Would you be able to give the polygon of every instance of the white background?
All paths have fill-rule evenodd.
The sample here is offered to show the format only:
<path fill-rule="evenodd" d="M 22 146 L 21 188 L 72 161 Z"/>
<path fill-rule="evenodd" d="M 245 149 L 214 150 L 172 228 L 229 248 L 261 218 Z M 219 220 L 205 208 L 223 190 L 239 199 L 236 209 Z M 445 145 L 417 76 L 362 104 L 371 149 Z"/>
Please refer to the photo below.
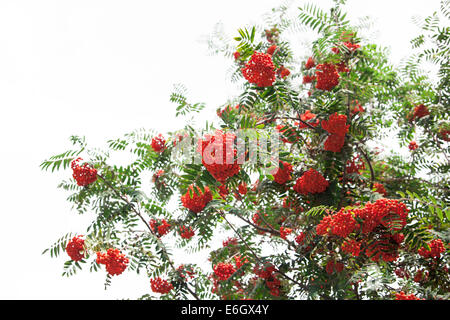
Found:
<path fill-rule="evenodd" d="M 135 298 L 150 292 L 147 277 L 126 273 L 113 279 L 113 285 L 106 292 L 103 287 L 104 269 L 99 273 L 82 272 L 71 278 L 61 278 L 62 264 L 66 257 L 55 259 L 40 255 L 42 251 L 68 231 L 82 233 L 89 220 L 76 214 L 65 201 L 65 194 L 56 187 L 60 179 L 71 177 L 69 171 L 54 175 L 40 171 L 39 164 L 48 157 L 71 148 L 68 137 L 74 134 L 86 136 L 91 144 L 101 146 L 107 139 L 118 137 L 134 129 L 144 127 L 163 132 L 183 126 L 180 120 L 174 120 L 175 110 L 169 99 L 173 84 L 182 83 L 189 89 L 191 100 L 208 103 L 207 115 L 214 116 L 216 108 L 233 95 L 234 89 L 227 77 L 227 71 L 233 60 L 208 55 L 206 46 L 198 39 L 212 32 L 214 25 L 221 20 L 233 37 L 236 29 L 261 20 L 261 15 L 281 2 L 273 0 L 233 0 L 221 1 L 211 0 L 121 1 L 79 0 L 75 1 L 61 0 L 0 0 L 0 137 L 1 141 L 0 222 L 0 299 L 92 299 Z M 346 7 L 353 18 L 369 15 L 375 19 L 374 31 L 378 31 L 378 35 L 373 41 L 391 48 L 392 62 L 397 63 L 411 52 L 409 42 L 419 32 L 410 19 L 417 15 L 424 17 L 438 9 L 439 0 L 379 0 L 375 1 L 351 0 Z M 310 1 L 326 8 L 332 1 Z"/>

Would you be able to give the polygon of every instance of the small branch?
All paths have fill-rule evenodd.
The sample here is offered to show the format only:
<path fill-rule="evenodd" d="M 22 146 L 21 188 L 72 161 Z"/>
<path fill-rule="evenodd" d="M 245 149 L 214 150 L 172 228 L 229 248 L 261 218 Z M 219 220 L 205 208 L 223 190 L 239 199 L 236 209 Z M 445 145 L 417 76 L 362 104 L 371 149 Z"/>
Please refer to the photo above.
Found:
<path fill-rule="evenodd" d="M 221 214 L 224 219 L 231 228 L 241 240 L 254 257 L 260 264 L 264 264 L 264 263 L 247 243 L 240 234 L 235 228 L 228 220 L 225 215 L 225 213 L 221 212 Z M 293 279 L 281 271 L 277 268 L 275 268 L 275 272 L 276 272 L 285 278 L 294 283 L 304 290 L 307 291 L 307 287 L 304 285 Z"/>
<path fill-rule="evenodd" d="M 161 240 L 157 236 L 154 231 L 136 207 L 135 204 L 132 203 L 125 197 L 108 181 L 101 175 L 97 173 L 97 176 L 114 192 L 117 196 L 128 204 L 133 212 L 139 217 L 150 232 L 155 239 L 161 244 L 161 248 L 164 254 L 167 258 L 168 263 L 174 271 L 177 271 L 172 261 L 170 260 L 169 255 L 164 245 Z M 183 282 L 183 284 L 186 289 L 195 299 L 200 300 L 196 293 L 191 290 L 186 282 Z"/>

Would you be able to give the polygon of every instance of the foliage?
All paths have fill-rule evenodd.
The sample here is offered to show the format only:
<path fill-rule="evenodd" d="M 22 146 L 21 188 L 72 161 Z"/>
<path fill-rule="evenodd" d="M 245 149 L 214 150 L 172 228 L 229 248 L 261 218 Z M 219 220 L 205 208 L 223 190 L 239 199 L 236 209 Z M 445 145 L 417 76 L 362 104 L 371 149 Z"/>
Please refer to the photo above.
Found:
<path fill-rule="evenodd" d="M 96 182 L 80 187 L 72 178 L 58 186 L 70 193 L 67 199 L 80 214 L 93 213 L 94 219 L 84 234 L 84 258 L 80 261 L 67 260 L 63 275 L 70 276 L 88 264 L 93 273 L 103 269 L 92 255 L 117 247 L 129 260 L 126 271 L 145 272 L 151 278 L 162 277 L 174 287 L 161 295 L 150 292 L 141 299 L 244 299 L 394 299 L 396 292 L 404 291 L 426 299 L 448 299 L 450 280 L 448 270 L 448 249 L 450 217 L 449 199 L 450 193 L 448 140 L 449 122 L 449 21 L 450 11 L 449 1 L 443 0 L 440 9 L 422 23 L 423 33 L 411 41 L 414 52 L 399 69 L 390 65 L 386 50 L 359 37 L 359 28 L 352 26 L 342 9 L 342 1 L 336 1 L 329 13 L 312 4 L 302 6 L 293 20 L 286 19 L 286 5 L 273 10 L 266 28 L 254 27 L 238 29 L 234 46 L 211 41 L 216 53 L 221 53 L 233 60 L 232 81 L 242 81 L 242 93 L 233 99 L 237 105 L 218 110 L 219 126 L 210 124 L 200 133 L 188 125 L 180 130 L 170 133 L 161 150 L 154 146 L 155 132 L 141 129 L 109 142 L 106 151 L 90 150 L 84 138 L 71 137 L 75 148 L 52 157 L 42 163 L 41 169 L 52 171 L 69 168 L 72 161 L 81 156 L 98 172 Z M 286 183 L 278 183 L 267 157 L 255 162 L 246 161 L 240 165 L 238 173 L 219 182 L 201 160 L 195 163 L 196 150 L 188 154 L 192 161 L 176 157 L 184 140 L 215 133 L 217 129 L 227 132 L 245 129 L 253 134 L 248 140 L 262 138 L 266 132 L 279 132 L 284 137 L 279 159 L 293 166 Z M 362 230 L 364 219 L 358 212 L 383 197 L 406 205 L 408 214 L 405 225 L 398 216 L 367 233 Z M 276 50 L 270 55 L 278 75 L 271 86 L 259 87 L 244 80 L 241 71 L 254 53 L 271 51 L 274 45 Z M 305 75 L 318 77 L 319 64 L 331 64 L 339 67 L 339 84 L 328 90 L 321 90 L 313 83 L 300 83 Z M 327 151 L 327 141 L 334 134 L 324 129 L 324 123 L 335 113 L 344 116 L 347 129 L 339 152 Z M 343 238 L 329 231 L 320 234 L 318 226 L 342 212 L 349 212 L 357 227 Z M 299 63 L 290 42 L 283 38 L 285 32 L 311 32 L 318 33 L 309 53 Z M 326 191 L 301 195 L 293 188 L 311 167 L 328 181 Z M 176 116 L 200 112 L 207 107 L 202 103 L 188 103 L 186 88 L 178 84 L 169 100 L 176 104 Z M 181 252 L 191 254 L 202 250 L 209 250 L 209 261 L 176 266 L 173 257 Z M 197 214 L 183 206 L 179 196 L 186 195 L 191 199 L 205 195 L 210 190 L 213 199 Z M 74 234 L 67 234 L 45 251 L 53 257 L 61 255 Z M 432 241 L 442 239 L 446 250 L 434 258 L 425 258 L 418 250 L 431 250 Z M 407 152 L 381 152 L 379 142 L 388 137 Z M 112 165 L 112 154 L 130 152 L 133 160 L 127 165 Z M 351 240 L 363 242 L 360 255 L 352 255 L 341 248 Z M 385 236 L 402 238 L 394 252 L 387 246 L 376 246 Z M 438 68 L 437 81 L 421 69 L 425 60 Z M 171 227 L 168 236 L 152 225 L 151 219 L 160 223 L 164 220 Z M 191 227 L 196 235 L 189 239 L 180 237 L 181 226 Z M 233 271 L 223 280 L 218 268 L 219 264 Z M 406 148 L 413 139 L 419 147 L 410 151 Z M 351 170 L 356 158 L 362 161 L 357 170 Z M 314 61 L 315 67 L 307 67 L 306 62 L 310 56 Z M 224 246 L 211 248 L 223 236 Z M 261 145 L 253 144 L 254 151 L 265 152 Z M 421 116 L 417 112 L 419 104 L 427 109 Z M 112 276 L 107 274 L 105 286 L 111 285 Z M 281 75 L 282 69 L 289 69 L 290 75 Z M 288 170 L 282 162 L 279 170 Z M 309 111 L 314 117 L 305 119 Z"/>

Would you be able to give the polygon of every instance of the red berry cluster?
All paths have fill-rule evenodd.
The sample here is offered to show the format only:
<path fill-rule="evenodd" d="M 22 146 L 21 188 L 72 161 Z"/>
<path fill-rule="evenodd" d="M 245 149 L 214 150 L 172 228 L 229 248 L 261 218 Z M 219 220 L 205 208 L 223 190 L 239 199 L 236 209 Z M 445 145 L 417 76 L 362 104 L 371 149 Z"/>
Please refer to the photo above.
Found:
<path fill-rule="evenodd" d="M 262 267 L 256 266 L 254 267 L 253 271 L 257 277 L 258 277 L 265 280 L 265 283 L 268 288 L 270 292 L 273 296 L 279 296 L 280 294 L 280 289 L 281 283 L 275 274 L 275 270 L 276 270 L 274 266 L 270 264 L 267 265 Z"/>
<path fill-rule="evenodd" d="M 294 186 L 294 190 L 298 193 L 304 195 L 320 193 L 324 192 L 328 187 L 329 183 L 320 173 L 315 170 L 311 168 L 307 171 L 299 178 L 297 180 Z"/>
<path fill-rule="evenodd" d="M 365 110 L 359 102 L 358 100 L 353 100 L 351 103 L 350 110 L 353 116 L 354 115 L 358 113 L 362 113 L 366 111 Z"/>
<path fill-rule="evenodd" d="M 275 45 L 270 46 L 267 50 L 267 54 L 271 55 L 272 56 L 275 52 L 277 50 L 277 46 Z"/>
<path fill-rule="evenodd" d="M 128 262 L 129 264 L 129 259 L 125 257 L 125 255 L 121 253 L 119 249 L 115 249 L 109 248 L 106 253 L 97 252 L 97 257 L 96 262 L 99 264 L 105 264 L 106 270 L 110 275 L 120 275 L 127 267 Z"/>
<path fill-rule="evenodd" d="M 341 247 L 342 251 L 345 253 L 351 254 L 356 257 L 358 257 L 360 253 L 361 249 L 361 242 L 357 241 L 353 239 L 352 239 L 344 241 Z"/>
<path fill-rule="evenodd" d="M 424 104 L 419 104 L 421 105 L 417 105 L 414 109 L 412 117 L 410 120 L 410 121 L 414 121 L 415 119 L 419 119 L 428 115 L 430 115 L 430 113 L 428 109 Z"/>
<path fill-rule="evenodd" d="M 352 52 L 353 52 L 360 48 L 361 46 L 358 44 L 353 43 L 349 42 L 344 42 L 343 45 L 344 45 Z"/>
<path fill-rule="evenodd" d="M 185 280 L 194 278 L 194 274 L 195 274 L 193 267 L 191 265 L 185 266 L 187 265 L 181 264 L 176 270 L 180 276 L 182 278 Z"/>
<path fill-rule="evenodd" d="M 273 29 L 267 30 L 266 28 L 265 32 L 266 38 L 269 43 L 274 43 L 278 41 L 278 38 L 280 34 L 279 30 L 275 27 L 271 28 Z"/>
<path fill-rule="evenodd" d="M 274 177 L 274 181 L 279 184 L 284 184 L 292 179 L 291 175 L 293 171 L 293 168 L 291 164 L 283 161 L 279 162 L 283 165 L 271 171 L 272 176 Z"/>
<path fill-rule="evenodd" d="M 411 151 L 413 151 L 419 148 L 419 146 L 415 141 L 411 141 L 409 144 L 409 146 L 408 146 Z"/>
<path fill-rule="evenodd" d="M 203 210 L 206 205 L 212 200 L 212 194 L 209 188 L 207 187 L 203 188 L 205 192 L 203 194 L 199 187 L 197 187 L 197 189 L 198 195 L 194 190 L 194 186 L 190 185 L 187 192 L 182 196 L 181 197 L 181 201 L 184 207 L 194 212 L 194 213 L 198 213 Z M 192 199 L 189 193 L 190 189 L 192 193 Z"/>
<path fill-rule="evenodd" d="M 305 69 L 308 70 L 314 67 L 315 66 L 315 62 L 313 58 L 311 57 L 310 56 L 305 64 Z"/>
<path fill-rule="evenodd" d="M 179 230 L 181 238 L 188 239 L 192 238 L 195 234 L 194 229 L 193 231 L 192 227 L 180 226 Z"/>
<path fill-rule="evenodd" d="M 439 137 L 443 140 L 449 142 L 450 140 L 450 130 L 445 128 L 446 127 L 441 127 L 438 132 L 439 133 Z"/>
<path fill-rule="evenodd" d="M 275 67 L 272 60 L 272 55 L 258 52 L 255 52 L 242 70 L 243 76 L 247 80 L 251 83 L 255 84 L 259 87 L 267 87 L 271 86 L 275 80 Z"/>
<path fill-rule="evenodd" d="M 286 240 L 288 235 L 291 234 L 293 230 L 290 228 L 282 227 L 281 226 L 279 230 L 280 234 L 280 237 L 285 240 Z"/>
<path fill-rule="evenodd" d="M 309 121 L 312 120 L 316 118 L 316 114 L 313 114 L 310 110 L 306 110 L 306 112 L 305 113 L 300 115 L 300 119 L 303 121 L 298 123 L 299 128 L 302 129 L 308 128 L 310 127 L 303 122 L 305 122 L 309 124 L 311 126 L 316 127 L 320 124 L 320 120 L 318 119 L 315 120 L 317 121 L 311 122 Z"/>
<path fill-rule="evenodd" d="M 341 247 L 343 252 L 357 256 L 363 251 L 362 246 L 368 239 L 369 244 L 365 249 L 365 254 L 372 259 L 372 261 L 378 262 L 381 258 L 385 261 L 395 261 L 398 257 L 398 250 L 404 239 L 404 235 L 398 232 L 406 225 L 406 221 L 408 214 L 408 210 L 405 204 L 396 200 L 380 199 L 373 203 L 367 203 L 364 208 L 347 209 L 343 208 L 338 212 L 332 215 L 325 216 L 317 226 L 316 231 L 318 235 L 324 235 L 337 236 L 342 238 L 346 238 L 354 232 L 357 232 L 356 236 L 363 239 L 359 241 L 352 239 L 346 239 Z M 369 233 L 374 231 L 377 233 L 371 237 L 374 240 L 369 240 Z"/>
<path fill-rule="evenodd" d="M 347 133 L 350 126 L 351 125 L 347 125 L 347 115 L 340 115 L 336 113 L 330 116 L 329 120 L 322 120 L 321 124 L 323 129 L 329 132 L 330 134 L 325 142 L 324 147 L 326 151 L 336 152 L 340 152 L 345 142 L 345 136 Z"/>
<path fill-rule="evenodd" d="M 296 236 L 295 239 L 296 243 L 300 245 L 302 245 L 303 244 L 306 237 L 306 234 L 303 232 L 302 232 Z"/>
<path fill-rule="evenodd" d="M 317 89 L 326 91 L 330 91 L 339 84 L 339 79 L 340 77 L 335 65 L 331 63 L 318 64 L 316 68 L 317 69 L 316 74 L 317 81 L 316 86 Z"/>
<path fill-rule="evenodd" d="M 86 242 L 82 239 L 80 234 L 79 236 L 73 237 L 71 241 L 68 242 L 66 247 L 66 251 L 70 258 L 74 261 L 79 261 L 83 259 L 84 257 L 84 252 L 85 248 L 84 247 L 84 242 Z"/>
<path fill-rule="evenodd" d="M 246 195 L 248 191 L 247 183 L 243 182 L 238 185 L 238 191 L 240 195 Z"/>
<path fill-rule="evenodd" d="M 232 264 L 228 263 L 222 263 L 222 262 L 212 267 L 215 274 L 218 278 L 219 280 L 224 281 L 228 280 L 236 271 L 235 267 Z"/>
<path fill-rule="evenodd" d="M 409 212 L 404 203 L 394 199 L 387 199 L 383 198 L 378 200 L 374 203 L 367 203 L 363 209 L 355 209 L 356 215 L 359 218 L 363 220 L 362 228 L 362 232 L 366 234 L 372 232 L 377 227 L 381 225 L 388 228 L 392 227 L 393 230 L 399 231 L 405 226 L 407 222 L 406 220 Z M 399 220 L 400 226 L 395 225 L 396 220 Z"/>
<path fill-rule="evenodd" d="M 154 233 L 155 233 L 160 237 L 161 237 L 168 233 L 170 230 L 171 225 L 164 219 L 161 220 L 151 219 L 149 223 Z"/>
<path fill-rule="evenodd" d="M 410 294 L 408 296 L 405 292 L 401 291 L 400 293 L 396 293 L 396 299 L 394 300 L 424 300 L 417 297 L 414 294 Z"/>
<path fill-rule="evenodd" d="M 285 66 L 280 66 L 277 71 L 277 74 L 283 79 L 290 75 L 290 70 L 284 67 Z"/>
<path fill-rule="evenodd" d="M 434 239 L 428 244 L 430 248 L 430 250 L 429 250 L 424 247 L 420 248 L 418 251 L 419 255 L 420 255 L 425 258 L 439 258 L 441 254 L 445 252 L 445 248 L 443 243 L 442 240 L 438 239 Z"/>
<path fill-rule="evenodd" d="M 152 182 L 155 182 L 164 175 L 165 171 L 163 170 L 159 170 L 154 174 L 153 174 L 152 178 Z"/>
<path fill-rule="evenodd" d="M 230 237 L 225 240 L 224 240 L 222 244 L 223 244 L 223 247 L 231 246 L 235 246 L 238 245 L 238 241 L 237 238 L 230 238 Z"/>
<path fill-rule="evenodd" d="M 304 75 L 303 78 L 303 84 L 306 84 L 311 83 L 316 80 L 316 76 L 312 75 Z"/>
<path fill-rule="evenodd" d="M 352 211 L 343 208 L 333 215 L 325 216 L 320 223 L 316 228 L 317 235 L 325 235 L 325 234 L 338 236 L 344 238 L 345 238 L 355 231 L 358 226 L 356 221 L 353 216 Z"/>
<path fill-rule="evenodd" d="M 199 140 L 197 151 L 201 153 L 202 157 L 202 162 L 205 167 L 215 179 L 223 184 L 227 181 L 227 179 L 239 173 L 240 167 L 236 158 L 237 151 L 234 145 L 234 143 L 236 136 L 231 133 L 224 133 L 217 129 L 215 136 L 208 135 L 203 139 Z"/>
<path fill-rule="evenodd" d="M 236 269 L 238 270 L 243 266 L 248 263 L 249 263 L 248 259 L 244 257 L 242 257 L 239 255 L 233 257 L 235 261 Z"/>
<path fill-rule="evenodd" d="M 221 185 L 217 188 L 219 189 L 219 194 L 222 199 L 224 199 L 228 196 L 229 192 L 229 190 L 225 185 Z"/>
<path fill-rule="evenodd" d="M 165 147 L 166 141 L 162 135 L 163 134 L 158 134 L 156 137 L 152 138 L 152 140 L 151 145 L 154 151 L 159 153 L 160 152 L 164 151 L 166 147 L 166 145 Z"/>
<path fill-rule="evenodd" d="M 387 196 L 387 192 L 383 184 L 378 183 L 374 183 L 373 187 L 375 188 L 375 192 L 376 192 L 384 196 Z"/>
<path fill-rule="evenodd" d="M 349 174 L 354 174 L 352 173 L 360 174 L 360 170 L 364 170 L 365 168 L 365 164 L 364 162 L 359 155 L 357 155 L 347 162 L 346 169 L 346 173 Z"/>
<path fill-rule="evenodd" d="M 344 266 L 341 262 L 337 262 L 333 259 L 328 260 L 325 270 L 326 269 L 327 274 L 333 274 L 333 272 L 339 273 L 343 271 L 344 267 Z"/>
<path fill-rule="evenodd" d="M 96 181 L 97 179 L 97 170 L 89 165 L 90 164 L 85 163 L 80 166 L 79 163 L 82 159 L 83 158 L 78 158 L 71 162 L 71 167 L 73 171 L 73 177 L 76 181 L 79 186 L 86 186 Z"/>
<path fill-rule="evenodd" d="M 151 289 L 153 292 L 162 294 L 166 294 L 170 292 L 173 288 L 173 285 L 166 280 L 162 279 L 159 277 L 158 277 L 154 279 L 150 279 Z"/>

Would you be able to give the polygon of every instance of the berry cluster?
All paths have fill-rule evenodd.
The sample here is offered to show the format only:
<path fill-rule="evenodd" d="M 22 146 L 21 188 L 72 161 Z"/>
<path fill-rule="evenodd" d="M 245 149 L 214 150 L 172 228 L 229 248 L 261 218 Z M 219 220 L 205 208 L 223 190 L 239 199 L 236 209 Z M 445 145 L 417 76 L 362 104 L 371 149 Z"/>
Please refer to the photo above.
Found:
<path fill-rule="evenodd" d="M 445 127 L 441 127 L 438 132 L 440 138 L 445 141 L 449 142 L 450 140 L 450 131 L 449 129 Z"/>
<path fill-rule="evenodd" d="M 428 109 L 424 104 L 420 104 L 415 107 L 411 118 L 410 121 L 414 121 L 415 119 L 419 119 L 428 115 L 430 115 L 430 113 Z"/>
<path fill-rule="evenodd" d="M 170 230 L 171 225 L 164 219 L 163 219 L 160 221 L 155 219 L 151 219 L 149 223 L 150 226 L 154 233 L 157 234 L 158 237 L 161 237 L 168 233 Z"/>
<path fill-rule="evenodd" d="M 203 210 L 206 205 L 212 200 L 212 194 L 209 188 L 207 187 L 204 188 L 204 194 L 198 186 L 197 189 L 198 195 L 194 190 L 194 186 L 190 185 L 187 192 L 181 197 L 181 201 L 184 207 L 194 212 L 194 213 L 198 213 Z M 190 192 L 192 193 L 192 197 L 190 196 Z"/>
<path fill-rule="evenodd" d="M 185 280 L 188 280 L 188 278 L 192 279 L 193 278 L 195 273 L 193 268 L 191 264 L 187 266 L 183 264 L 176 269 L 177 273 L 178 271 L 179 276 Z"/>
<path fill-rule="evenodd" d="M 272 56 L 274 54 L 278 47 L 275 45 L 270 46 L 267 50 L 267 54 L 271 55 Z"/>
<path fill-rule="evenodd" d="M 396 293 L 396 300 L 424 300 L 417 297 L 413 294 L 411 294 L 407 295 L 405 292 L 401 291 L 400 293 Z"/>
<path fill-rule="evenodd" d="M 300 232 L 300 234 L 298 234 L 295 238 L 296 243 L 300 245 L 302 245 L 303 244 L 306 237 L 306 234 L 304 232 Z"/>
<path fill-rule="evenodd" d="M 162 294 L 166 294 L 170 292 L 173 288 L 173 285 L 166 280 L 162 279 L 159 277 L 158 277 L 154 279 L 150 279 L 151 289 L 153 292 Z"/>
<path fill-rule="evenodd" d="M 355 209 L 356 215 L 359 218 L 363 221 L 362 228 L 362 232 L 366 234 L 370 233 L 377 227 L 381 225 L 387 228 L 391 228 L 396 231 L 401 230 L 407 223 L 408 210 L 405 204 L 394 199 L 387 199 L 383 198 L 378 200 L 374 203 L 367 203 L 363 209 Z"/>
<path fill-rule="evenodd" d="M 238 191 L 240 195 L 246 195 L 248 191 L 247 183 L 243 182 L 238 185 Z"/>
<path fill-rule="evenodd" d="M 280 234 L 280 237 L 285 240 L 286 240 L 288 235 L 291 234 L 293 230 L 290 228 L 282 227 L 281 226 L 279 230 Z"/>
<path fill-rule="evenodd" d="M 346 173 L 349 174 L 354 174 L 352 173 L 360 174 L 360 170 L 364 170 L 365 168 L 365 164 L 364 162 L 359 155 L 357 155 L 347 162 L 346 167 Z"/>
<path fill-rule="evenodd" d="M 305 69 L 308 70 L 314 67 L 315 66 L 315 62 L 313 58 L 311 57 L 310 56 L 305 64 Z"/>
<path fill-rule="evenodd" d="M 409 144 L 408 148 L 412 151 L 413 151 L 419 148 L 419 146 L 415 141 L 411 141 Z"/>
<path fill-rule="evenodd" d="M 359 102 L 358 100 L 353 100 L 351 103 L 350 110 L 352 115 L 354 115 L 358 113 L 362 113 L 366 111 L 365 110 Z"/>
<path fill-rule="evenodd" d="M 331 134 L 335 134 L 338 135 L 343 136 L 347 133 L 350 126 L 351 125 L 347 125 L 347 116 L 345 115 L 341 115 L 337 113 L 333 113 L 329 118 L 329 120 L 322 120 L 321 124 L 323 129 L 327 131 Z"/>
<path fill-rule="evenodd" d="M 342 238 L 346 238 L 355 231 L 356 236 L 363 239 L 358 241 L 354 239 L 346 239 L 341 247 L 343 252 L 357 256 L 363 251 L 362 246 L 366 242 L 370 244 L 365 248 L 365 255 L 373 261 L 378 262 L 381 258 L 385 261 L 395 261 L 398 257 L 398 250 L 404 239 L 404 235 L 398 232 L 406 225 L 406 221 L 408 214 L 408 210 L 405 204 L 398 201 L 398 200 L 382 199 L 377 200 L 375 203 L 367 203 L 364 208 L 347 209 L 343 208 L 338 212 L 332 215 L 325 216 L 317 226 L 316 231 L 318 235 L 322 235 L 337 236 Z M 376 234 L 368 235 L 372 232 L 376 232 Z"/>
<path fill-rule="evenodd" d="M 329 183 L 320 173 L 315 170 L 311 168 L 307 171 L 299 178 L 298 178 L 294 187 L 294 191 L 300 194 L 304 195 L 320 193 L 324 192 L 328 187 Z"/>
<path fill-rule="evenodd" d="M 272 60 L 272 55 L 258 52 L 255 52 L 242 70 L 243 76 L 247 80 L 251 83 L 255 84 L 259 87 L 267 87 L 271 86 L 275 80 L 275 67 Z"/>
<path fill-rule="evenodd" d="M 290 75 L 290 70 L 284 67 L 285 66 L 280 66 L 277 71 L 277 74 L 283 79 Z"/>
<path fill-rule="evenodd" d="M 235 267 L 232 264 L 228 263 L 222 263 L 222 262 L 212 267 L 215 274 L 218 278 L 219 280 L 224 281 L 228 280 L 236 271 Z"/>
<path fill-rule="evenodd" d="M 351 125 L 347 125 L 347 115 L 340 115 L 336 113 L 330 116 L 329 120 L 322 120 L 321 124 L 323 129 L 329 132 L 331 134 L 327 138 L 324 144 L 324 149 L 327 151 L 336 152 L 340 152 L 345 142 L 345 136 L 347 133 L 350 126 Z"/>
<path fill-rule="evenodd" d="M 303 84 L 306 84 L 311 83 L 316 80 L 316 76 L 312 75 L 304 75 L 303 78 Z"/>
<path fill-rule="evenodd" d="M 152 138 L 151 145 L 154 151 L 159 153 L 165 150 L 166 146 L 165 147 L 166 141 L 162 135 L 163 134 L 158 134 L 157 136 Z"/>
<path fill-rule="evenodd" d="M 439 258 L 441 254 L 445 252 L 445 248 L 443 243 L 442 240 L 438 239 L 434 239 L 428 244 L 430 248 L 430 250 L 429 250 L 424 247 L 420 248 L 418 251 L 419 255 L 420 255 L 425 258 Z"/>
<path fill-rule="evenodd" d="M 203 139 L 199 140 L 197 151 L 201 153 L 202 157 L 202 162 L 205 167 L 215 179 L 223 184 L 227 181 L 227 179 L 239 173 L 240 167 L 236 159 L 237 150 L 234 145 L 234 143 L 236 136 L 231 133 L 224 133 L 217 129 L 215 136 L 208 135 Z"/>
<path fill-rule="evenodd" d="M 345 253 L 351 254 L 356 257 L 358 257 L 360 253 L 361 249 L 361 242 L 357 241 L 353 239 L 352 239 L 344 241 L 341 247 L 342 251 Z"/>
<path fill-rule="evenodd" d="M 232 238 L 228 237 L 227 239 L 223 241 L 223 247 L 231 246 L 235 246 L 238 245 L 238 241 L 237 238 Z"/>
<path fill-rule="evenodd" d="M 352 52 L 353 52 L 360 48 L 360 45 L 358 44 L 353 43 L 349 42 L 344 42 L 343 45 L 344 45 Z"/>
<path fill-rule="evenodd" d="M 272 176 L 274 177 L 274 181 L 279 184 L 284 184 L 292 179 L 291 175 L 293 171 L 293 168 L 291 164 L 283 161 L 280 161 L 281 165 L 277 168 L 271 171 Z"/>
<path fill-rule="evenodd" d="M 96 262 L 99 264 L 105 264 L 106 270 L 110 275 L 120 275 L 127 267 L 128 262 L 129 264 L 129 259 L 125 257 L 125 255 L 121 253 L 119 249 L 115 249 L 109 248 L 106 253 L 97 252 L 97 257 Z"/>
<path fill-rule="evenodd" d="M 383 184 L 378 183 L 374 183 L 373 188 L 374 186 L 375 192 L 376 192 L 384 196 L 387 196 L 387 192 Z"/>
<path fill-rule="evenodd" d="M 83 158 L 78 158 L 71 162 L 71 167 L 73 171 L 73 177 L 76 181 L 79 186 L 86 186 L 96 181 L 97 179 L 97 170 L 86 163 L 79 165 L 79 163 L 82 159 Z"/>
<path fill-rule="evenodd" d="M 336 213 L 332 215 L 326 216 L 322 219 L 321 223 L 316 227 L 316 231 L 318 235 L 325 235 L 325 234 L 338 236 L 344 238 L 345 238 L 355 231 L 358 226 L 356 221 L 353 216 L 352 211 L 343 208 Z"/>
<path fill-rule="evenodd" d="M 66 251 L 70 258 L 74 261 L 79 261 L 83 259 L 84 257 L 84 252 L 85 248 L 84 247 L 84 242 L 86 242 L 82 239 L 80 234 L 79 236 L 73 237 L 71 241 L 68 242 L 66 247 Z"/>
<path fill-rule="evenodd" d="M 333 274 L 333 272 L 339 273 L 343 271 L 344 267 L 344 266 L 341 262 L 337 262 L 333 259 L 329 259 L 327 263 L 325 269 L 328 274 Z"/>
<path fill-rule="evenodd" d="M 276 270 L 274 266 L 270 264 L 267 265 L 263 267 L 255 266 L 253 270 L 254 274 L 258 277 L 265 280 L 265 283 L 270 292 L 273 296 L 279 296 L 280 294 L 280 289 L 281 283 L 275 274 L 275 270 Z"/>
<path fill-rule="evenodd" d="M 188 239 L 192 238 L 195 234 L 194 229 L 193 231 L 192 227 L 180 226 L 179 230 L 181 238 Z"/>
<path fill-rule="evenodd" d="M 331 63 L 318 64 L 316 68 L 317 69 L 316 74 L 317 81 L 316 86 L 317 89 L 326 91 L 330 91 L 339 84 L 339 79 L 340 77 L 335 65 Z"/>
<path fill-rule="evenodd" d="M 309 127 L 305 122 L 309 124 L 311 126 L 316 127 L 320 124 L 320 120 L 318 119 L 315 120 L 317 121 L 311 122 L 309 121 L 312 120 L 316 118 L 316 114 L 312 113 L 310 110 L 306 110 L 306 112 L 305 113 L 300 115 L 301 122 L 298 123 L 299 128 L 302 129 L 309 128 Z"/>

